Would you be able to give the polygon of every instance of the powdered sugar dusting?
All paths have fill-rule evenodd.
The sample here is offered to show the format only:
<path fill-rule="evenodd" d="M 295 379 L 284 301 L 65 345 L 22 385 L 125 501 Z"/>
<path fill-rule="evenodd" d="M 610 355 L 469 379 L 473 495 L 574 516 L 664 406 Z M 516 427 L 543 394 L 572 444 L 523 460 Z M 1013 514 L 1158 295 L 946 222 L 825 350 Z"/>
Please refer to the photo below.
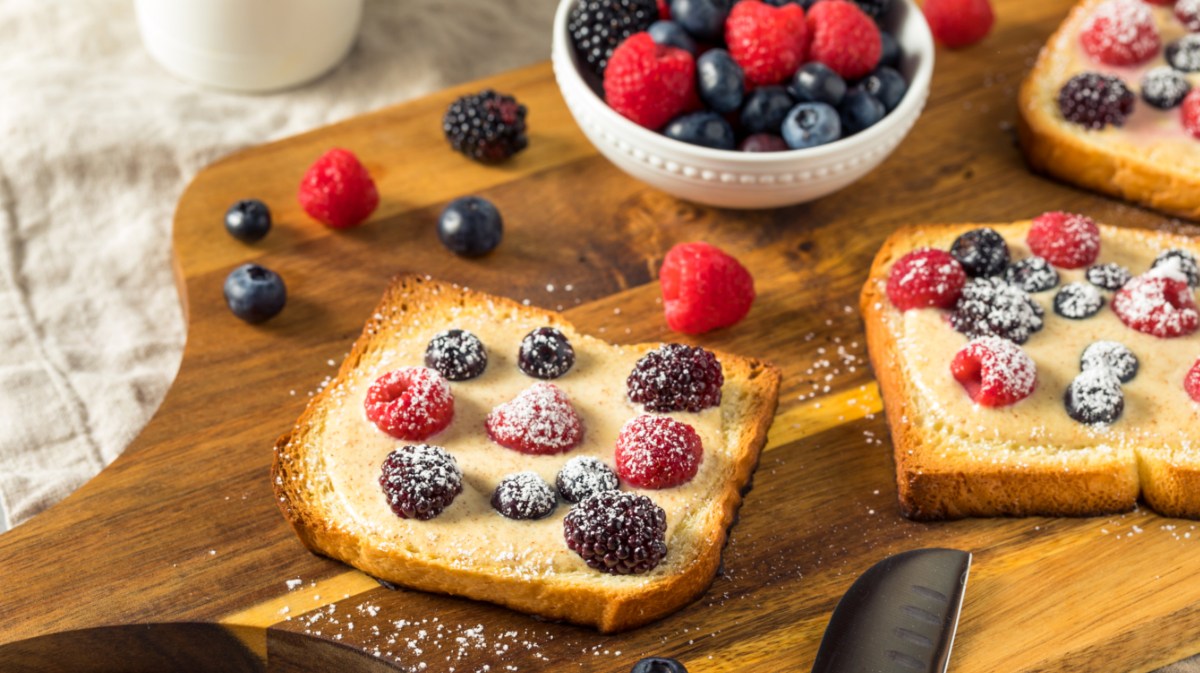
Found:
<path fill-rule="evenodd" d="M 1123 344 L 1113 341 L 1097 341 L 1088 346 L 1084 351 L 1081 357 L 1081 370 L 1101 368 L 1106 368 L 1112 371 L 1122 383 L 1126 383 L 1134 378 L 1139 368 L 1139 361 L 1135 354 Z"/>
<path fill-rule="evenodd" d="M 1081 33 L 1081 42 L 1084 49 L 1091 57 L 1112 65 L 1131 65 L 1145 60 L 1156 54 L 1161 44 L 1159 34 L 1149 7 L 1140 0 L 1108 0 L 1097 7 L 1085 23 Z"/>

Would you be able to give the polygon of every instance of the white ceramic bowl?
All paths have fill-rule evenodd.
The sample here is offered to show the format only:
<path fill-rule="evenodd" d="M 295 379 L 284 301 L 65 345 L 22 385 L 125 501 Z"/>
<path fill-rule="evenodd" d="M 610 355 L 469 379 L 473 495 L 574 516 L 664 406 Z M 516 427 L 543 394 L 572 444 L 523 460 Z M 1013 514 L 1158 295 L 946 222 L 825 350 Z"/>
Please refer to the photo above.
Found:
<path fill-rule="evenodd" d="M 566 28 L 570 8 L 577 0 L 560 0 L 553 27 L 552 60 L 557 83 L 572 115 L 591 143 L 621 170 L 646 183 L 684 199 L 715 206 L 745 209 L 781 207 L 817 199 L 850 185 L 880 164 L 900 143 L 920 116 L 927 98 L 934 60 L 934 44 L 926 21 L 912 0 L 899 0 L 894 8 L 888 26 L 905 54 L 900 69 L 910 86 L 901 103 L 879 123 L 854 136 L 815 148 L 766 153 L 756 153 L 716 150 L 676 141 L 638 125 L 616 113 L 584 81 Z"/>

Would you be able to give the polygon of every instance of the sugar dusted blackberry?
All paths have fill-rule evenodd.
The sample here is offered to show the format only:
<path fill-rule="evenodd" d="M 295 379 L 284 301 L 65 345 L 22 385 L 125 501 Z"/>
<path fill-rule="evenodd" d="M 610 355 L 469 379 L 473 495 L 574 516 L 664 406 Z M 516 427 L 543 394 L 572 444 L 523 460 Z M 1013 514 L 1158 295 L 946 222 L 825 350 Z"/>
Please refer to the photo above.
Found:
<path fill-rule="evenodd" d="M 491 497 L 491 504 L 499 513 L 509 519 L 526 520 L 540 519 L 550 515 L 557 505 L 556 495 L 550 485 L 534 472 L 526 471 L 507 476 L 499 484 Z"/>
<path fill-rule="evenodd" d="M 528 144 L 525 119 L 528 110 L 513 97 L 487 89 L 477 94 L 463 96 L 454 101 L 447 110 L 443 119 L 443 130 L 453 149 L 471 158 L 484 163 L 500 162 L 523 150 Z"/>
<path fill-rule="evenodd" d="M 1119 379 L 1112 371 L 1106 368 L 1086 369 L 1074 379 L 1068 387 L 1064 396 L 1064 402 L 1068 415 L 1078 422 L 1089 425 L 1107 425 L 1116 421 L 1124 411 L 1124 396 Z"/>
<path fill-rule="evenodd" d="M 720 363 L 713 353 L 702 348 L 678 344 L 666 344 L 639 359 L 627 380 L 627 388 L 630 401 L 636 404 L 643 404 L 648 411 L 659 412 L 688 411 L 697 412 L 720 404 L 724 377 Z"/>
<path fill-rule="evenodd" d="M 573 348 L 561 331 L 553 327 L 542 327 L 533 330 L 523 338 L 518 355 L 518 367 L 527 375 L 541 379 L 556 379 L 567 373 L 575 363 L 575 354 Z"/>
<path fill-rule="evenodd" d="M 463 381 L 478 377 L 485 371 L 488 361 L 486 349 L 478 337 L 470 332 L 459 329 L 452 329 L 438 333 L 432 338 L 427 347 L 425 355 L 425 365 L 436 370 L 445 378 L 452 381 Z"/>
<path fill-rule="evenodd" d="M 665 537 L 667 524 L 664 510 L 647 497 L 620 491 L 607 491 L 585 498 L 564 517 L 564 536 L 567 546 L 578 554 L 590 568 L 614 575 L 641 574 L 649 571 L 658 565 L 667 552 Z"/>
<path fill-rule="evenodd" d="M 1096 130 L 1112 125 L 1118 127 L 1123 126 L 1128 116 L 1132 113 L 1135 102 L 1135 96 L 1121 79 L 1111 75 L 1088 72 L 1074 76 L 1063 85 L 1058 96 L 1058 105 L 1061 112 L 1068 121 Z"/>
<path fill-rule="evenodd" d="M 1111 341 L 1098 341 L 1089 345 L 1081 355 L 1081 370 L 1097 369 L 1102 368 L 1110 370 L 1118 379 L 1122 383 L 1128 383 L 1135 378 L 1139 370 L 1140 364 L 1136 355 L 1127 347 L 1119 342 Z"/>
<path fill-rule="evenodd" d="M 577 0 L 573 6 L 568 17 L 568 32 L 580 58 L 598 75 L 602 75 L 615 49 L 629 36 L 646 30 L 659 18 L 656 0 Z"/>
<path fill-rule="evenodd" d="M 619 479 L 615 471 L 603 462 L 593 457 L 581 456 L 570 459 L 560 470 L 556 478 L 556 486 L 563 499 L 571 503 L 576 503 L 597 493 L 617 490 L 619 486 Z"/>
<path fill-rule="evenodd" d="M 1010 259 L 1009 249 L 1002 236 L 991 228 L 980 228 L 964 233 L 955 240 L 950 249 L 950 253 L 961 265 L 969 277 L 989 277 L 1001 274 L 1007 269 Z"/>
<path fill-rule="evenodd" d="M 1191 85 L 1182 74 L 1168 66 L 1162 66 L 1152 69 L 1145 74 L 1141 82 L 1141 98 L 1150 105 L 1161 110 L 1166 110 L 1178 107 L 1191 89 Z"/>
<path fill-rule="evenodd" d="M 1164 52 L 1167 63 L 1174 69 L 1188 73 L 1200 71 L 1200 34 L 1193 33 L 1167 45 Z"/>
<path fill-rule="evenodd" d="M 1088 318 L 1099 312 L 1105 303 L 1105 299 L 1096 286 L 1087 283 L 1077 282 L 1065 285 L 1056 293 L 1053 304 L 1055 313 L 1063 317 L 1074 320 L 1080 320 Z"/>
<path fill-rule="evenodd" d="M 1181 249 L 1172 249 L 1159 254 L 1152 265 L 1154 269 L 1174 267 L 1185 277 L 1189 286 L 1195 288 L 1200 286 L 1200 267 L 1195 256 L 1191 252 Z"/>
<path fill-rule="evenodd" d="M 1085 275 L 1088 281 L 1099 288 L 1111 291 L 1119 290 L 1132 278 L 1132 274 L 1127 268 L 1115 263 L 1107 263 L 1090 266 Z"/>
<path fill-rule="evenodd" d="M 462 491 L 462 473 L 454 458 L 442 447 L 423 444 L 405 446 L 390 452 L 383 464 L 379 482 L 389 506 L 397 516 L 408 519 L 429 520 L 439 515 Z"/>
<path fill-rule="evenodd" d="M 975 278 L 967 283 L 950 317 L 950 322 L 954 329 L 974 339 L 989 336 L 997 336 L 1023 345 L 1032 335 L 1043 328 L 1044 310 L 1021 288 L 1011 285 L 998 278 Z"/>
<path fill-rule="evenodd" d="M 1059 273 L 1042 257 L 1031 257 L 1019 261 L 1008 268 L 1005 273 L 1005 280 L 1009 283 L 1016 286 L 1029 293 L 1043 292 L 1052 289 L 1059 284 Z"/>

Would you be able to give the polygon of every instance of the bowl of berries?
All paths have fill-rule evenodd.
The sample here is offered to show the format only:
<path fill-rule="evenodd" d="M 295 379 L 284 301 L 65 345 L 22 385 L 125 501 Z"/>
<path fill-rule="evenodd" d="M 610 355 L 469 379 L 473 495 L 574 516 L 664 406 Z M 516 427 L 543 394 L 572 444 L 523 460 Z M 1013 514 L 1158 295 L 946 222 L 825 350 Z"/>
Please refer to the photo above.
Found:
<path fill-rule="evenodd" d="M 555 17 L 552 58 L 557 84 L 574 119 L 597 150 L 627 174 L 680 198 L 715 206 L 747 209 L 779 207 L 810 201 L 848 186 L 878 166 L 903 140 L 923 110 L 933 69 L 934 45 L 927 22 L 911 0 L 561 0 Z"/>

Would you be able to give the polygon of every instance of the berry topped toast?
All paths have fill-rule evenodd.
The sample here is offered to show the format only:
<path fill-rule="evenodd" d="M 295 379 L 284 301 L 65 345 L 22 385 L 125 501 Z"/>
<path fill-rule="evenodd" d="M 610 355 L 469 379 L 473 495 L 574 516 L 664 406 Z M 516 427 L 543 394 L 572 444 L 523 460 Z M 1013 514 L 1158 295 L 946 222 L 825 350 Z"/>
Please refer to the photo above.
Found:
<path fill-rule="evenodd" d="M 280 508 L 309 550 L 346 562 L 377 578 L 413 588 L 489 601 L 545 617 L 590 625 L 607 632 L 636 627 L 674 611 L 698 596 L 714 578 L 726 535 L 763 446 L 776 404 L 780 377 L 772 364 L 678 344 L 614 346 L 576 332 L 560 315 L 410 275 L 393 281 L 334 380 L 309 405 L 292 430 L 276 443 L 273 481 Z"/>
<path fill-rule="evenodd" d="M 1001 225 L 930 225 L 903 229 L 892 235 L 877 255 L 861 299 L 870 353 L 892 432 L 901 508 L 911 518 L 930 519 L 1006 515 L 1093 515 L 1130 510 L 1140 495 L 1151 508 L 1165 515 L 1200 518 L 1200 322 L 1196 301 L 1200 239 L 1099 225 L 1083 215 L 1047 213 L 1032 221 Z"/>
<path fill-rule="evenodd" d="M 1200 89 L 1200 33 L 1200 1 L 1186 0 L 1149 3 L 1142 0 L 1082 0 L 1050 39 L 1019 91 L 1020 143 L 1029 163 L 1036 170 L 1087 188 L 1133 201 L 1164 212 L 1200 220 Z"/>

